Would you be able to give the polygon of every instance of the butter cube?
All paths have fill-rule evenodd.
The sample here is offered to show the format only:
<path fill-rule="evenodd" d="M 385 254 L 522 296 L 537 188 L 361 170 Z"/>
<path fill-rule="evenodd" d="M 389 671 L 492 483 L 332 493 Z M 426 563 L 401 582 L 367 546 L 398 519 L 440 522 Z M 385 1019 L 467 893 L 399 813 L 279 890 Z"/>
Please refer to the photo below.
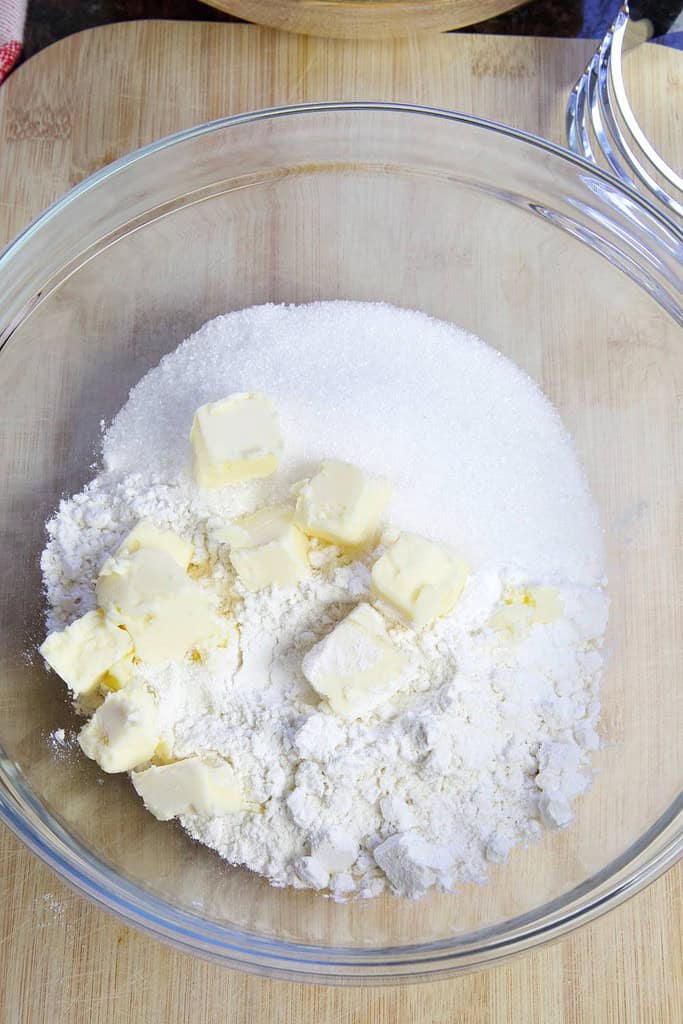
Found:
<path fill-rule="evenodd" d="M 158 528 L 148 520 L 141 520 L 128 534 L 115 553 L 115 558 L 130 555 L 142 548 L 157 550 L 164 552 L 174 559 L 182 569 L 187 570 L 194 552 L 193 544 L 172 531 Z"/>
<path fill-rule="evenodd" d="M 121 658 L 132 652 L 133 644 L 130 636 L 125 630 L 106 620 L 102 612 L 98 610 L 89 612 L 74 622 L 63 631 L 50 634 L 40 648 L 40 652 L 47 662 L 69 687 L 75 696 L 90 698 L 110 668 Z"/>
<path fill-rule="evenodd" d="M 309 574 L 308 555 L 308 540 L 295 524 L 292 512 L 282 507 L 270 507 L 238 518 L 216 534 L 218 540 L 230 544 L 230 558 L 232 565 L 249 590 L 256 591 L 272 586 L 293 586 Z"/>
<path fill-rule="evenodd" d="M 226 630 L 216 610 L 216 600 L 213 594 L 188 576 L 171 556 L 160 550 L 141 548 L 128 556 L 108 560 L 96 583 L 97 600 L 109 619 L 124 626 L 132 637 L 137 658 L 149 664 L 182 659 L 191 648 L 222 642 Z"/>
<path fill-rule="evenodd" d="M 88 757 L 96 761 L 106 773 L 128 771 L 153 757 L 159 738 L 159 732 L 157 724 L 157 710 L 153 697 L 144 689 L 125 689 L 108 695 L 102 704 L 81 731 L 78 738 L 80 746 Z"/>
<path fill-rule="evenodd" d="M 327 699 L 333 711 L 341 717 L 348 719 L 364 717 L 406 684 L 408 660 L 393 644 L 388 634 L 382 616 L 367 603 L 361 603 L 326 636 L 305 655 L 302 665 L 304 675 L 320 696 Z"/>
<path fill-rule="evenodd" d="M 164 821 L 179 815 L 193 815 L 212 816 L 239 811 L 245 808 L 241 786 L 231 766 L 226 762 L 208 762 L 198 757 L 192 757 L 162 766 L 153 766 L 132 775 L 133 784 L 148 810 L 158 819 Z"/>
<path fill-rule="evenodd" d="M 101 685 L 108 690 L 115 691 L 120 690 L 130 683 L 134 677 L 135 671 L 135 666 L 132 653 L 121 658 L 110 667 L 101 681 Z"/>
<path fill-rule="evenodd" d="M 550 624 L 562 615 L 563 609 L 557 589 L 550 586 L 513 587 L 506 593 L 502 607 L 494 614 L 490 621 L 491 627 L 500 632 L 509 640 L 519 639 L 536 624 Z"/>
<path fill-rule="evenodd" d="M 194 456 L 194 475 L 198 486 L 206 488 L 214 488 L 251 479 L 269 476 L 277 468 L 282 452 L 282 440 L 275 410 L 267 395 L 256 393 L 236 393 L 222 400 L 201 406 L 195 413 L 190 435 Z"/>
<path fill-rule="evenodd" d="M 559 618 L 563 613 L 563 606 L 557 589 L 551 586 L 534 586 L 526 588 L 523 601 L 531 608 L 532 624 L 548 624 Z"/>
<path fill-rule="evenodd" d="M 164 765 L 172 763 L 175 759 L 173 755 L 173 742 L 174 738 L 172 732 L 168 732 L 166 735 L 162 735 L 155 749 L 154 756 L 154 763 Z"/>
<path fill-rule="evenodd" d="M 453 607 L 463 591 L 468 575 L 468 567 L 455 553 L 418 535 L 403 533 L 398 538 L 376 562 L 371 573 L 371 585 L 373 593 L 404 621 L 419 631 L 436 618 L 447 614 Z"/>
<path fill-rule="evenodd" d="M 319 472 L 302 486 L 296 504 L 296 521 L 306 534 L 343 547 L 359 547 L 371 545 L 379 534 L 384 511 L 391 495 L 391 487 L 385 479 L 368 476 L 353 465 L 341 461 L 327 460 L 322 462 Z"/>
<path fill-rule="evenodd" d="M 240 656 L 239 648 L 240 638 L 240 632 L 236 621 L 226 615 L 219 614 L 217 618 L 216 631 L 211 633 L 206 641 L 194 644 L 191 653 L 191 660 L 197 662 L 207 662 L 212 655 L 216 653 L 219 649 L 223 651 L 229 649 L 235 662 L 235 668 L 239 666 Z"/>

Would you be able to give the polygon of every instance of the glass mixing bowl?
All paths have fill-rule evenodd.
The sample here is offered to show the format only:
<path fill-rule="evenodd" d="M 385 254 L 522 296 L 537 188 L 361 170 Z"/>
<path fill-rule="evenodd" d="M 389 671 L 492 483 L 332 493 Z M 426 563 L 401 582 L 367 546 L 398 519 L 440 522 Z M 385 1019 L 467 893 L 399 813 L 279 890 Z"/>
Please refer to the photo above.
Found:
<path fill-rule="evenodd" d="M 93 175 L 44 214 L 0 257 L 0 467 L 4 481 L 0 495 L 0 817 L 29 847 L 83 894 L 175 946 L 250 970 L 325 981 L 401 980 L 470 969 L 557 937 L 631 895 L 666 869 L 681 851 L 681 551 L 678 513 L 681 426 L 675 391 L 681 368 L 681 231 L 634 192 L 567 152 L 502 126 L 442 111 L 386 105 L 345 104 L 268 111 L 220 120 L 159 142 Z M 89 478 L 101 422 L 119 410 L 132 384 L 203 321 L 227 310 L 268 301 L 302 302 L 318 299 L 386 300 L 455 321 L 482 336 L 529 372 L 555 403 L 574 438 L 605 522 L 612 603 L 609 668 L 604 683 L 603 750 L 595 757 L 596 783 L 579 802 L 575 823 L 493 867 L 489 884 L 414 902 L 390 898 L 339 904 L 315 894 L 277 889 L 192 842 L 178 827 L 151 818 L 124 777 L 104 777 L 83 757 L 55 753 L 52 730 L 77 726 L 58 678 L 47 674 L 34 649 L 44 636 L 39 562 L 46 520 L 63 494 L 77 491 Z"/>

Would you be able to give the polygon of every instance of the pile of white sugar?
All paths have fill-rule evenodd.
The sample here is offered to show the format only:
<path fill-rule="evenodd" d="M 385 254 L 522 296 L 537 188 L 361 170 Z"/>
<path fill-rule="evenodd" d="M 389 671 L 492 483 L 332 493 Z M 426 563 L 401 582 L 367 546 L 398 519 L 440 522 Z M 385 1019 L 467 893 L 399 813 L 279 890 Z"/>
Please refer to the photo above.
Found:
<path fill-rule="evenodd" d="M 82 493 L 63 502 L 48 526 L 49 541 L 42 558 L 50 629 L 60 629 L 95 605 L 94 583 L 102 563 L 141 517 L 189 538 L 219 587 L 232 591 L 241 647 L 215 651 L 205 660 L 139 668 L 156 701 L 175 758 L 212 751 L 231 761 L 249 799 L 264 810 L 181 820 L 188 832 L 230 861 L 266 875 L 274 884 L 315 887 L 340 897 L 377 895 L 386 889 L 415 898 L 434 885 L 444 890 L 485 878 L 487 861 L 504 861 L 512 847 L 571 821 L 571 802 L 590 782 L 589 754 L 597 745 L 602 642 L 607 616 L 601 535 L 594 505 L 568 436 L 551 404 L 516 366 L 470 334 L 424 315 L 378 304 L 331 302 L 299 307 L 261 306 L 213 319 L 145 376 L 104 435 L 102 472 Z M 271 502 L 291 499 L 291 485 L 314 472 L 321 458 L 339 458 L 392 481 L 391 525 L 455 546 L 472 567 L 466 590 L 453 612 L 421 633 L 393 625 L 391 639 L 411 658 L 412 684 L 366 720 L 348 723 L 322 708 L 300 670 L 304 654 L 360 600 L 368 598 L 371 557 L 346 565 L 320 549 L 311 576 L 295 588 L 245 592 L 221 550 L 207 538 L 228 519 Z M 286 449 L 275 477 L 211 491 L 199 490 L 192 479 L 189 432 L 196 407 L 238 391 L 264 391 L 277 407 Z M 510 643 L 488 625 L 508 587 L 538 584 L 556 586 L 565 614 Z"/>

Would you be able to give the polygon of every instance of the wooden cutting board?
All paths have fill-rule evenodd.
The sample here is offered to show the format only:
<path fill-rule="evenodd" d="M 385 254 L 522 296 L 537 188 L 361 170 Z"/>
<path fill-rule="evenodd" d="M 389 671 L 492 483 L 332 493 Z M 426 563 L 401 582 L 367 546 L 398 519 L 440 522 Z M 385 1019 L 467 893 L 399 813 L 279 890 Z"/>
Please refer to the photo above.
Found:
<path fill-rule="evenodd" d="M 122 924 L 73 893 L 5 831 L 0 829 L 0 1024 L 102 1024 L 106 1022 L 206 1024 L 248 1022 L 395 1024 L 476 1024 L 671 1024 L 683 1020 L 682 869 L 674 870 L 625 905 L 563 941 L 490 971 L 429 985 L 365 989 L 317 987 L 265 980 L 225 970 L 174 952 Z M 329 41 L 288 35 L 250 26 L 144 22 L 94 29 L 54 45 L 21 67 L 0 91 L 0 245 L 66 189 L 107 162 L 159 136 L 220 115 L 266 106 L 324 99 L 384 99 L 446 106 L 487 116 L 562 142 L 566 94 L 592 49 L 591 43 L 461 35 L 382 43 Z M 680 92 L 683 82 L 682 56 L 658 47 L 642 47 L 631 64 L 631 84 L 644 124 L 676 167 L 683 165 L 683 138 L 674 104 L 668 109 L 653 100 Z"/>

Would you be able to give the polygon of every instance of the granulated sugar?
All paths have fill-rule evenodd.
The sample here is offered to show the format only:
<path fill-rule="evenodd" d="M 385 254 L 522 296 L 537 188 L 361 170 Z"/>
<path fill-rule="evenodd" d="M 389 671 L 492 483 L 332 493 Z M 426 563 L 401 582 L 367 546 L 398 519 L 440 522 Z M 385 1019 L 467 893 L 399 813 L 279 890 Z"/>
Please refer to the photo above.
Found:
<path fill-rule="evenodd" d="M 196 406 L 236 391 L 265 391 L 277 407 L 286 443 L 285 459 L 276 478 L 251 490 L 264 492 L 281 491 L 308 473 L 321 457 L 343 459 L 390 478 L 395 490 L 391 516 L 394 524 L 464 548 L 472 564 L 517 565 L 532 576 L 555 574 L 578 582 L 601 575 L 601 545 L 594 510 L 570 441 L 555 411 L 531 380 L 500 354 L 460 329 L 420 314 L 378 304 L 327 302 L 300 307 L 264 306 L 229 314 L 205 325 L 140 382 L 104 437 L 104 467 L 120 475 L 134 473 L 190 482 L 189 431 Z M 206 505 L 221 508 L 225 494 L 206 496 Z"/>
<path fill-rule="evenodd" d="M 219 587 L 232 589 L 241 650 L 217 651 L 205 661 L 139 668 L 139 680 L 156 695 L 164 735 L 176 758 L 209 750 L 230 759 L 250 800 L 263 811 L 181 820 L 189 832 L 233 863 L 246 865 L 280 885 L 310 886 L 342 897 L 375 895 L 386 889 L 415 898 L 434 885 L 444 890 L 486 877 L 486 863 L 504 861 L 515 845 L 538 837 L 544 826 L 565 826 L 572 817 L 571 803 L 588 785 L 590 751 L 596 748 L 602 639 L 607 617 L 601 537 L 596 513 L 570 440 L 552 406 L 520 369 L 470 334 L 420 314 L 376 304 L 324 303 L 301 307 L 262 306 L 221 317 L 204 326 L 143 379 L 103 437 L 103 471 L 83 493 L 63 503 L 51 524 L 42 563 L 52 628 L 60 628 L 94 605 L 94 581 L 104 560 L 138 518 L 147 517 L 192 539 Z M 321 458 L 340 458 L 390 479 L 395 495 L 389 515 L 392 529 L 407 529 L 456 546 L 473 569 L 456 610 L 420 634 L 392 624 L 391 639 L 410 659 L 412 684 L 365 721 L 345 722 L 322 708 L 300 670 L 303 657 L 358 601 L 368 599 L 372 554 L 346 566 L 328 548 L 314 548 L 312 575 L 296 588 L 246 593 L 209 535 L 225 520 L 270 501 L 291 499 L 291 485 L 313 471 Z M 190 476 L 189 428 L 197 406 L 240 390 L 265 390 L 278 408 L 285 444 L 283 463 L 274 478 L 214 491 L 198 491 Z M 489 625 L 507 586 L 550 583 L 557 588 L 564 615 L 509 644 Z"/>

